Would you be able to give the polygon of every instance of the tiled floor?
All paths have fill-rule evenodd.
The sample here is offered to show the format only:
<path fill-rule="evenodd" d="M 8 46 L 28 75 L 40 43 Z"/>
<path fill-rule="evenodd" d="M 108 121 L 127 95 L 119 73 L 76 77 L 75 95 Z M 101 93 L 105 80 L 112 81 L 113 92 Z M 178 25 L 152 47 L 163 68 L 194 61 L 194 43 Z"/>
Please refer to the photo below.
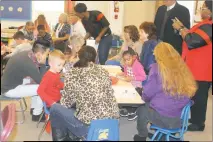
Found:
<path fill-rule="evenodd" d="M 29 111 L 29 110 L 25 113 L 26 117 L 26 122 L 25 120 L 24 124 L 16 125 L 16 126 L 9 139 L 9 141 L 37 141 L 38 139 L 38 135 L 44 123 L 39 124 L 39 128 L 36 128 L 36 123 L 31 121 L 31 117 Z M 209 94 L 208 106 L 207 113 L 206 127 L 204 132 L 187 132 L 185 135 L 185 140 L 190 141 L 212 141 L 212 91 L 210 91 Z M 121 118 L 120 125 L 120 140 L 127 141 L 131 141 L 134 139 L 132 139 L 135 133 L 136 135 L 136 122 L 129 121 L 125 120 L 127 119 Z M 45 131 L 41 139 L 41 140 L 46 141 L 50 141 L 52 140 L 51 135 L 47 134 Z M 9 102 L 2 102 L 1 104 L 1 108 L 2 108 L 7 104 L 11 102 Z M 28 104 L 30 103 L 30 99 L 26 99 L 28 100 Z M 20 116 L 20 114 L 19 113 L 18 116 L 18 120 Z"/>

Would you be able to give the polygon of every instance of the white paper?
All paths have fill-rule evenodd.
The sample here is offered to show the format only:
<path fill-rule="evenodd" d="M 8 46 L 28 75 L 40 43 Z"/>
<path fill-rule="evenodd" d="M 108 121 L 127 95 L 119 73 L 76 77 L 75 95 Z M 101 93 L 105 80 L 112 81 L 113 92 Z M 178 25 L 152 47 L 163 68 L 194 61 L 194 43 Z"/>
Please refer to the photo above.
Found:
<path fill-rule="evenodd" d="M 114 95 L 119 98 L 125 98 L 134 99 L 137 95 L 137 93 L 135 89 L 133 88 L 126 88 L 118 86 L 112 86 L 112 87 L 114 91 Z"/>

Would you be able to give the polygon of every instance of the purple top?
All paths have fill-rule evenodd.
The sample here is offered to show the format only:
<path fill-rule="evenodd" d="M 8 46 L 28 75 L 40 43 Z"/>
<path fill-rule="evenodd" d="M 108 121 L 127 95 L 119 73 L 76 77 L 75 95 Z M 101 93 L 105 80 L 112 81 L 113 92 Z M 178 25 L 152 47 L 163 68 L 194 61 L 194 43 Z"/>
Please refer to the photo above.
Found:
<path fill-rule="evenodd" d="M 162 86 L 162 80 L 158 70 L 158 66 L 157 63 L 155 63 L 151 65 L 151 69 L 149 74 L 148 79 L 146 83 L 143 87 L 144 90 L 142 96 L 143 100 L 150 103 L 150 107 L 152 108 L 162 115 L 168 117 L 179 117 L 181 116 L 181 112 L 182 110 L 190 100 L 188 97 L 185 97 L 177 98 L 168 94 L 165 94 L 165 93 Z"/>

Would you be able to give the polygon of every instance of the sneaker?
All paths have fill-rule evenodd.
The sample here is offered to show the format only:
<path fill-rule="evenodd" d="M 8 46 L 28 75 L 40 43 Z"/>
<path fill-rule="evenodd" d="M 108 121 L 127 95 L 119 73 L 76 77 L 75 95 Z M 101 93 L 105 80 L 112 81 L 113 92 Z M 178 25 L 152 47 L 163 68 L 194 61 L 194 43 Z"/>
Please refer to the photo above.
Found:
<path fill-rule="evenodd" d="M 38 115 L 32 115 L 32 121 L 37 122 L 38 122 L 40 117 L 42 114 Z M 46 118 L 45 117 L 45 113 L 42 117 L 41 121 L 39 122 L 45 122 Z"/>
<path fill-rule="evenodd" d="M 199 126 L 199 125 L 194 124 L 190 124 L 188 127 L 187 131 L 204 131 L 205 128 L 205 124 Z"/>
<path fill-rule="evenodd" d="M 120 112 L 120 116 L 123 117 L 128 117 L 129 115 L 128 111 L 125 109 L 121 109 Z"/>
<path fill-rule="evenodd" d="M 132 121 L 136 119 L 138 116 L 135 114 L 131 114 L 133 115 L 128 115 L 128 121 Z"/>
<path fill-rule="evenodd" d="M 146 141 L 146 137 L 142 137 L 136 134 L 133 139 L 135 140 L 133 141 Z"/>

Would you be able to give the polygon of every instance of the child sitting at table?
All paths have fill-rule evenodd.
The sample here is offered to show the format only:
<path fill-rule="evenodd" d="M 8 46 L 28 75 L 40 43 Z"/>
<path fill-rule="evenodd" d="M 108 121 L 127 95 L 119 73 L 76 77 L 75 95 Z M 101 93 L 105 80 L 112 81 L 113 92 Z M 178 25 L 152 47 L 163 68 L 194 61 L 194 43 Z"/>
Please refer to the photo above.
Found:
<path fill-rule="evenodd" d="M 35 42 L 40 44 L 46 47 L 53 48 L 53 41 L 51 35 L 45 31 L 45 29 L 44 25 L 38 25 L 37 28 L 38 33 L 37 38 L 37 40 Z"/>
<path fill-rule="evenodd" d="M 140 63 L 137 58 L 137 55 L 133 49 L 129 47 L 127 51 L 124 51 L 123 55 L 124 71 L 124 72 L 117 74 L 118 77 L 128 82 L 131 82 L 134 87 L 135 87 L 137 92 L 140 94 L 141 94 L 142 90 L 142 81 L 146 80 L 146 75 L 143 67 Z M 120 115 L 124 117 L 128 116 L 128 120 L 133 120 L 136 118 L 137 118 L 136 112 L 136 108 L 132 107 L 124 107 L 126 108 L 122 109 L 121 108 Z"/>
<path fill-rule="evenodd" d="M 65 58 L 63 53 L 59 50 L 54 50 L 50 52 L 49 57 L 49 64 L 50 68 L 45 74 L 43 77 L 41 82 L 37 91 L 38 94 L 45 103 L 46 103 L 47 107 L 51 107 L 54 103 L 59 103 L 61 96 L 60 90 L 62 90 L 64 86 L 64 84 L 60 79 L 60 73 L 63 68 L 65 62 Z"/>
<path fill-rule="evenodd" d="M 70 68 L 74 67 L 73 66 L 79 59 L 77 54 L 78 52 L 84 44 L 85 43 L 84 38 L 80 36 L 75 35 L 71 37 L 70 38 L 68 48 L 65 49 L 65 53 L 66 63 L 63 70 L 63 73 L 65 73 L 70 70 Z"/>

